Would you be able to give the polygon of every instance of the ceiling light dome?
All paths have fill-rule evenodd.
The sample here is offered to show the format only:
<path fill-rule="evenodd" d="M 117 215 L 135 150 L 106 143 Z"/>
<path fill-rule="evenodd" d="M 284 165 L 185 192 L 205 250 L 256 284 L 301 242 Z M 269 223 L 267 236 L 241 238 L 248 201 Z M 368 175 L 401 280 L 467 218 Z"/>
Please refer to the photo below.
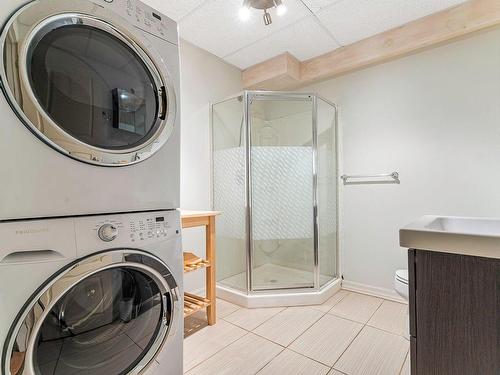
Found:
<path fill-rule="evenodd" d="M 251 8 L 262 10 L 264 11 L 263 18 L 265 25 L 269 25 L 272 23 L 272 19 L 271 15 L 268 11 L 269 9 L 276 8 L 276 13 L 279 17 L 286 13 L 287 9 L 285 5 L 282 0 L 244 0 L 239 12 L 240 19 L 247 21 L 250 17 L 250 12 Z"/>
<path fill-rule="evenodd" d="M 278 16 L 280 16 L 284 15 L 287 11 L 287 7 L 283 4 L 281 0 L 279 2 L 280 4 L 276 6 L 276 11 Z"/>
<path fill-rule="evenodd" d="M 239 11 L 239 18 L 243 21 L 247 21 L 250 17 L 250 8 L 245 6 L 242 6 Z"/>

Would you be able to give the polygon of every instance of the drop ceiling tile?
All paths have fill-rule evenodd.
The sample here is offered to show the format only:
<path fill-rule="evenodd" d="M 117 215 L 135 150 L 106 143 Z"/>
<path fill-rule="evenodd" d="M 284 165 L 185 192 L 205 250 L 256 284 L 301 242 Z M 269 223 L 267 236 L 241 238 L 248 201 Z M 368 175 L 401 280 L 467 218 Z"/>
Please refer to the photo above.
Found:
<path fill-rule="evenodd" d="M 201 6 L 180 21 L 180 37 L 220 57 L 226 56 L 268 35 L 272 34 L 304 17 L 308 16 L 310 12 L 300 0 L 286 0 L 288 12 L 279 18 L 273 8 L 270 12 L 274 23 L 265 27 L 262 17 L 262 11 L 252 10 L 250 19 L 246 21 L 239 20 L 239 11 L 242 1 L 236 0 L 206 0 Z"/>
<path fill-rule="evenodd" d="M 343 0 L 302 0 L 302 1 L 311 11 L 315 13 L 322 9 L 334 4 Z"/>
<path fill-rule="evenodd" d="M 178 21 L 183 17 L 200 5 L 204 0 L 141 0 L 150 6 L 158 10 L 169 17 L 177 21 Z"/>
<path fill-rule="evenodd" d="M 234 53 L 225 57 L 226 61 L 242 69 L 245 69 L 251 66 L 285 52 L 289 52 L 294 56 L 301 61 L 314 57 L 338 48 L 339 46 L 319 24 L 312 15 L 293 24 L 249 45 Z"/>
<path fill-rule="evenodd" d="M 464 2 L 467 0 L 351 0 L 342 0 L 318 11 L 317 15 L 320 20 L 339 42 L 343 45 L 347 45 L 371 36 L 388 30 L 425 16 L 456 5 Z"/>

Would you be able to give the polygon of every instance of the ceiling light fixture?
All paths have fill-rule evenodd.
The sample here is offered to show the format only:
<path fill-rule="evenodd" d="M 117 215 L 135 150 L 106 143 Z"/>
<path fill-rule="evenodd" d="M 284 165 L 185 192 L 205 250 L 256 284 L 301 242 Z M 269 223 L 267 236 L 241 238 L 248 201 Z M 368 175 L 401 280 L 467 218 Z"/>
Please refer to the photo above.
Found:
<path fill-rule="evenodd" d="M 239 12 L 240 19 L 244 21 L 249 20 L 251 11 L 250 13 L 251 8 L 252 8 L 264 11 L 263 18 L 265 25 L 269 25 L 272 23 L 272 19 L 271 15 L 268 11 L 269 9 L 276 8 L 276 13 L 279 17 L 286 13 L 287 9 L 282 0 L 244 0 Z"/>

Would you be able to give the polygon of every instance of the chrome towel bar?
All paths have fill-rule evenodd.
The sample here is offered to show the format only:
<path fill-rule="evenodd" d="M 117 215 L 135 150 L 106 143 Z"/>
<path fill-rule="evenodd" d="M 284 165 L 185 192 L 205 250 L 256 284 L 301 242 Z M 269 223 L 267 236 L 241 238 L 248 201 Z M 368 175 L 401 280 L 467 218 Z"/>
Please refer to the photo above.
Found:
<path fill-rule="evenodd" d="M 389 177 L 395 180 L 395 181 L 399 181 L 399 173 L 395 171 L 395 172 L 383 174 L 362 175 L 343 175 L 340 177 L 344 182 L 344 183 L 348 181 L 350 179 L 361 179 L 376 178 L 380 178 Z"/>

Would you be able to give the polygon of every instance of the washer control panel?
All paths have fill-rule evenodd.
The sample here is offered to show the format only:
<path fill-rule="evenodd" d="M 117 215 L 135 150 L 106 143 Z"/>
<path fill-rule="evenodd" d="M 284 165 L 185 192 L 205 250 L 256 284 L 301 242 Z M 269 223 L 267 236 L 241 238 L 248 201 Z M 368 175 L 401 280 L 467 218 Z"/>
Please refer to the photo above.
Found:
<path fill-rule="evenodd" d="M 164 216 L 157 216 L 153 217 L 140 218 L 134 221 L 131 221 L 127 224 L 129 225 L 130 239 L 132 242 L 139 241 L 143 241 L 149 239 L 159 238 L 163 238 L 167 237 L 170 232 L 172 228 L 171 226 Z"/>
<path fill-rule="evenodd" d="M 121 247 L 142 248 L 162 242 L 173 240 L 180 240 L 181 235 L 180 220 L 180 212 L 176 210 L 169 211 L 159 211 L 136 213 L 81 217 L 75 218 L 75 226 L 77 245 L 79 249 L 86 251 L 89 249 L 95 251 L 99 249 L 105 249 L 111 246 L 115 248 Z"/>

